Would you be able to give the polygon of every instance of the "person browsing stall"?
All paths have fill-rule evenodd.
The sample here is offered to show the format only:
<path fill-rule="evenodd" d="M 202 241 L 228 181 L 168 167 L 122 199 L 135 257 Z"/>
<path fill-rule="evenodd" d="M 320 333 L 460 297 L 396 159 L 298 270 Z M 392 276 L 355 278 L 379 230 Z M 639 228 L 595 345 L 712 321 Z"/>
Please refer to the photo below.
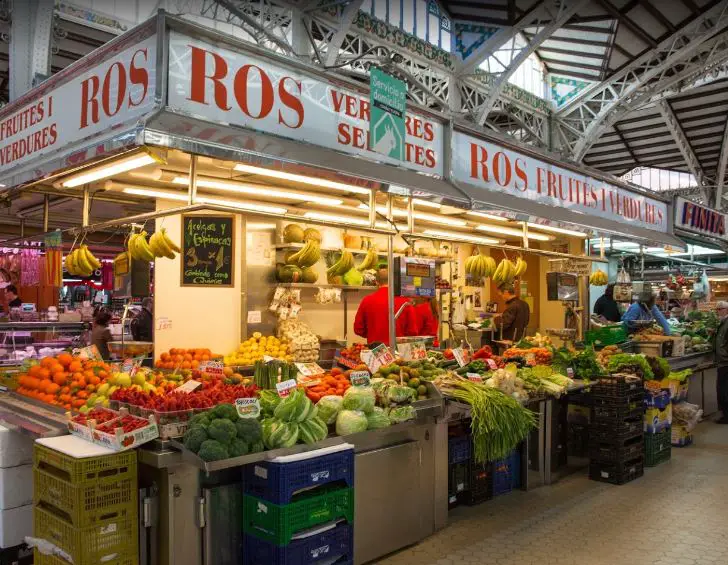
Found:
<path fill-rule="evenodd" d="M 153 338 L 154 321 L 153 320 L 153 300 L 151 297 L 147 297 L 142 300 L 142 308 L 138 315 L 132 320 L 131 327 L 132 335 L 135 341 L 152 342 Z"/>
<path fill-rule="evenodd" d="M 530 317 L 530 310 L 528 304 L 516 296 L 514 285 L 507 282 L 499 285 L 498 289 L 506 305 L 504 312 L 499 316 L 494 319 L 494 324 L 497 331 L 502 329 L 502 339 L 513 341 L 517 341 L 525 336 Z"/>
<path fill-rule="evenodd" d="M 637 302 L 633 303 L 623 315 L 622 320 L 625 324 L 629 332 L 633 332 L 637 330 L 639 326 L 634 322 L 643 321 L 654 321 L 662 327 L 665 336 L 671 335 L 671 328 L 664 316 L 655 303 L 655 297 L 651 290 L 643 290 L 640 294 Z"/>
<path fill-rule="evenodd" d="M 22 303 L 21 299 L 18 295 L 18 291 L 16 286 L 11 284 L 5 288 L 6 295 L 8 302 L 8 307 L 9 309 L 21 307 Z"/>
<path fill-rule="evenodd" d="M 94 321 L 91 333 L 91 344 L 95 345 L 103 360 L 110 360 L 110 355 L 109 342 L 112 341 L 112 336 L 108 326 L 112 316 L 106 309 L 99 309 L 94 318 Z"/>
<path fill-rule="evenodd" d="M 368 344 L 381 343 L 390 344 L 388 308 L 388 268 L 381 268 L 376 272 L 377 290 L 363 298 L 357 311 L 354 322 L 354 332 L 359 336 L 365 338 Z M 415 309 L 407 298 L 394 296 L 395 316 L 404 307 L 395 322 L 395 334 L 400 337 L 417 335 L 418 329 Z"/>
<path fill-rule="evenodd" d="M 720 322 L 716 332 L 715 343 L 715 360 L 717 367 L 717 399 L 719 408 L 722 413 L 722 417 L 716 422 L 720 424 L 728 424 L 728 302 L 724 301 L 719 301 L 716 305 L 716 312 Z"/>
<path fill-rule="evenodd" d="M 614 282 L 606 286 L 604 294 L 596 300 L 594 307 L 594 314 L 600 315 L 610 322 L 620 322 L 622 317 L 617 303 L 614 299 Z"/>

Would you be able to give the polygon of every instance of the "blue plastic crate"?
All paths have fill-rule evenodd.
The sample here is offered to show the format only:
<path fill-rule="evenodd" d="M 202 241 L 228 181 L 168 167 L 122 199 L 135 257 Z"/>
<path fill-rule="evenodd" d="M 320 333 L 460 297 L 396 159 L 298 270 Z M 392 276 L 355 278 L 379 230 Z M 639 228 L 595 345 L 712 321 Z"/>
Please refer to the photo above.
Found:
<path fill-rule="evenodd" d="M 665 409 L 671 402 L 671 395 L 669 390 L 665 389 L 661 389 L 658 391 L 654 391 L 646 390 L 644 400 L 645 408 L 657 408 L 661 410 Z"/>
<path fill-rule="evenodd" d="M 467 462 L 470 458 L 470 450 L 471 440 L 470 436 L 464 435 L 460 436 L 450 437 L 448 441 L 449 459 L 449 464 L 452 465 Z"/>
<path fill-rule="evenodd" d="M 521 449 L 517 449 L 512 452 L 510 457 L 511 461 L 511 484 L 513 490 L 520 489 L 522 485 L 521 484 Z"/>
<path fill-rule="evenodd" d="M 345 482 L 348 487 L 353 488 L 354 484 L 354 449 L 349 449 L 309 459 L 287 463 L 261 462 L 244 466 L 244 492 L 248 494 L 278 505 L 289 504 L 295 493 L 302 490 L 320 486 L 339 481 Z"/>
<path fill-rule="evenodd" d="M 511 492 L 513 490 L 512 467 L 512 461 L 510 456 L 506 458 L 492 462 L 493 474 L 493 496 L 497 496 Z"/>
<path fill-rule="evenodd" d="M 325 561 L 330 564 L 331 559 L 338 558 L 335 565 L 353 564 L 353 525 L 344 522 L 323 531 L 319 528 L 312 534 L 302 538 L 294 539 L 288 544 L 282 547 L 260 539 L 251 534 L 244 534 L 243 559 L 243 565 L 290 565 L 313 564 Z"/>

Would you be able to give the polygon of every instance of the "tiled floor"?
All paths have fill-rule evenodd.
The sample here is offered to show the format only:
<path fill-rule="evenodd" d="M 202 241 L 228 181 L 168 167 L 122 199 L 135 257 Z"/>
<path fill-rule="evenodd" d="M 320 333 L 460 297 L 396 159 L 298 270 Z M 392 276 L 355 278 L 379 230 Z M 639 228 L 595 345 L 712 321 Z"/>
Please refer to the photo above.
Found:
<path fill-rule="evenodd" d="M 648 468 L 642 478 L 622 486 L 614 486 L 587 480 L 585 472 L 573 475 L 551 486 L 538 488 L 528 492 L 517 491 L 475 507 L 458 508 L 450 512 L 450 526 L 423 542 L 379 562 L 386 565 L 458 565 L 463 564 L 506 565 L 728 565 L 728 427 L 707 422 L 699 425 L 694 446 L 673 449 L 671 461 L 654 468 Z"/>

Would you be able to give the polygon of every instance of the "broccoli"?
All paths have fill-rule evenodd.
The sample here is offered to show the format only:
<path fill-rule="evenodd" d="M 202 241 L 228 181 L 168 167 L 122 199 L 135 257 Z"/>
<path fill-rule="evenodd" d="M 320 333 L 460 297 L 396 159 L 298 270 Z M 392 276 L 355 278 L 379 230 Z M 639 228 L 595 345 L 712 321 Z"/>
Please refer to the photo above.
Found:
<path fill-rule="evenodd" d="M 210 413 L 212 419 L 225 419 L 229 420 L 233 422 L 237 421 L 239 417 L 236 408 L 231 404 L 220 404 L 211 410 Z"/>
<path fill-rule="evenodd" d="M 237 435 L 236 427 L 231 421 L 224 419 L 218 419 L 211 422 L 207 429 L 207 432 L 210 437 L 226 445 L 230 443 Z"/>
<path fill-rule="evenodd" d="M 229 452 L 231 457 L 238 457 L 242 456 L 247 455 L 249 450 L 248 445 L 244 440 L 239 438 L 234 438 L 229 447 Z"/>
<path fill-rule="evenodd" d="M 229 458 L 228 448 L 217 440 L 211 439 L 203 441 L 197 455 L 205 461 L 215 461 Z"/>
<path fill-rule="evenodd" d="M 209 437 L 204 427 L 199 425 L 195 427 L 189 428 L 184 435 L 183 442 L 186 448 L 196 453 L 198 452 L 202 443 L 210 438 Z"/>
<path fill-rule="evenodd" d="M 211 420 L 209 412 L 204 412 L 195 415 L 189 420 L 188 425 L 188 430 L 195 427 L 202 426 L 207 427 Z"/>
<path fill-rule="evenodd" d="M 248 443 L 253 443 L 261 439 L 262 434 L 260 421 L 254 418 L 241 418 L 236 423 L 237 436 L 243 439 Z"/>
<path fill-rule="evenodd" d="M 262 441 L 263 440 L 258 440 L 250 445 L 250 451 L 248 451 L 252 454 L 261 452 L 265 450 L 265 447 Z"/>

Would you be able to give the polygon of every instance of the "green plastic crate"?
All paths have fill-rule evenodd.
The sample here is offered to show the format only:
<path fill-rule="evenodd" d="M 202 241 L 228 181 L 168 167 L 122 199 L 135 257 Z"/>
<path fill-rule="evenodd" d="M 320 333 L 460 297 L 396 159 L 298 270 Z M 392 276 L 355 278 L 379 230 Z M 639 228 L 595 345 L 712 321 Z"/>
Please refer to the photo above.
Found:
<path fill-rule="evenodd" d="M 585 343 L 589 345 L 595 345 L 602 346 L 615 345 L 626 341 L 628 335 L 623 324 L 616 324 L 586 331 L 585 336 Z"/>
<path fill-rule="evenodd" d="M 136 476 L 120 479 L 115 475 L 99 479 L 91 483 L 73 484 L 54 474 L 49 469 L 34 469 L 34 503 L 50 505 L 65 517 L 74 526 L 81 527 L 115 518 L 136 518 L 138 511 L 138 489 Z"/>
<path fill-rule="evenodd" d="M 74 484 L 84 483 L 110 477 L 115 477 L 119 480 L 130 477 L 136 477 L 137 471 L 137 455 L 135 450 L 130 450 L 110 455 L 99 456 L 86 458 L 75 458 L 36 443 L 34 447 L 34 462 L 35 468 L 44 470 L 49 469 L 56 475 Z"/>
<path fill-rule="evenodd" d="M 320 524 L 343 518 L 352 524 L 354 511 L 354 492 L 352 488 L 320 488 L 300 495 L 287 505 L 277 505 L 251 495 L 244 495 L 243 508 L 244 531 L 261 539 L 281 546 L 289 543 L 295 533 Z"/>
<path fill-rule="evenodd" d="M 645 466 L 655 466 L 671 459 L 672 435 L 672 429 L 669 427 L 664 430 L 657 433 L 644 433 L 645 451 Z"/>
<path fill-rule="evenodd" d="M 34 537 L 46 540 L 53 544 L 69 555 L 75 565 L 111 563 L 124 557 L 138 554 L 138 519 L 115 519 L 99 522 L 94 525 L 81 528 L 75 527 L 61 517 L 55 514 L 48 508 L 41 506 L 35 506 L 33 510 L 34 514 Z"/>
<path fill-rule="evenodd" d="M 41 553 L 36 549 L 34 552 L 34 565 L 70 565 L 69 562 L 54 555 L 45 555 Z M 138 555 L 134 554 L 135 555 L 127 555 L 103 563 L 103 565 L 139 565 Z M 98 562 L 81 562 L 80 563 L 76 563 L 73 565 L 97 565 Z"/>

